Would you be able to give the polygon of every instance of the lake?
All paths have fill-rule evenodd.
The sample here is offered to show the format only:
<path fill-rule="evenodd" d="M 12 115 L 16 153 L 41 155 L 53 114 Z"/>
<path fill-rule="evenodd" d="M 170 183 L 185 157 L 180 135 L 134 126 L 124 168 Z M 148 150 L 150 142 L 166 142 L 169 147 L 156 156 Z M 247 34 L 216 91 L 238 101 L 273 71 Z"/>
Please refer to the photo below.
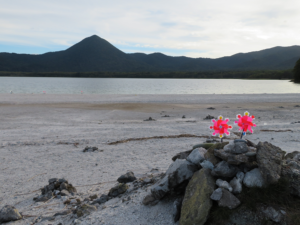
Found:
<path fill-rule="evenodd" d="M 281 93 L 300 93 L 300 84 L 295 84 L 286 80 L 251 80 L 229 79 L 141 79 L 119 78 L 52 78 L 20 77 L 0 77 L 0 93 L 9 93 L 11 90 L 14 93 L 42 93 L 44 92 L 50 94 L 81 94 L 81 92 L 89 94 L 240 94 Z"/>

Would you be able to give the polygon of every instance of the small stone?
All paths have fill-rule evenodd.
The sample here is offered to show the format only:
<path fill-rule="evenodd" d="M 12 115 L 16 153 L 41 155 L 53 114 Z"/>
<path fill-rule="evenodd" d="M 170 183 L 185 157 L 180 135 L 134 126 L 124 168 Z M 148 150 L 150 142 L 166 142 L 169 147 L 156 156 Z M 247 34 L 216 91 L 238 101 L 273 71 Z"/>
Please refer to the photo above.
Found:
<path fill-rule="evenodd" d="M 205 160 L 201 163 L 200 164 L 202 168 L 207 168 L 213 170 L 214 169 L 214 165 L 209 161 L 207 160 Z"/>
<path fill-rule="evenodd" d="M 0 211 L 0 223 L 4 223 L 7 222 L 14 221 L 22 219 L 22 216 L 14 206 L 11 206 L 7 205 L 3 207 Z"/>
<path fill-rule="evenodd" d="M 61 192 L 63 190 L 67 190 L 68 186 L 68 184 L 66 183 L 61 183 L 60 188 Z"/>
<path fill-rule="evenodd" d="M 232 192 L 232 188 L 227 181 L 224 181 L 220 179 L 217 179 L 216 184 L 218 186 L 221 188 L 224 188 L 231 192 Z"/>
<path fill-rule="evenodd" d="M 233 194 L 228 191 L 224 189 L 223 190 L 222 196 L 218 203 L 218 206 L 223 207 L 228 207 L 229 209 L 233 209 L 239 206 L 241 203 L 238 198 L 236 198 Z"/>
<path fill-rule="evenodd" d="M 275 210 L 274 208 L 269 206 L 270 207 L 266 207 L 268 208 L 262 210 L 266 217 L 277 223 L 279 223 L 283 218 L 283 216 L 280 212 L 280 211 Z"/>
<path fill-rule="evenodd" d="M 92 202 L 92 204 L 98 204 L 96 203 L 100 204 L 104 203 L 108 201 L 108 195 L 103 194 L 100 196 L 101 197 L 97 199 Z"/>
<path fill-rule="evenodd" d="M 236 154 L 240 154 L 248 152 L 248 147 L 246 143 L 247 142 L 243 142 L 239 141 L 240 142 L 234 142 L 234 147 L 231 151 L 231 153 Z"/>
<path fill-rule="evenodd" d="M 58 190 L 54 190 L 54 194 L 56 195 L 60 194 L 60 191 Z"/>
<path fill-rule="evenodd" d="M 238 171 L 238 169 L 234 166 L 231 165 L 224 161 L 222 161 L 215 166 L 217 167 L 213 169 L 211 173 L 214 176 L 226 177 L 230 178 L 236 175 Z"/>
<path fill-rule="evenodd" d="M 222 188 L 219 188 L 215 190 L 210 197 L 211 199 L 215 201 L 219 201 L 221 199 L 222 195 Z"/>
<path fill-rule="evenodd" d="M 145 197 L 142 202 L 144 205 L 148 205 L 156 200 L 156 198 L 151 194 L 150 194 L 146 196 Z"/>
<path fill-rule="evenodd" d="M 252 157 L 256 156 L 256 152 L 248 152 L 244 154 L 247 155 L 245 156 Z"/>
<path fill-rule="evenodd" d="M 117 180 L 119 183 L 127 183 L 132 182 L 137 179 L 135 178 L 137 177 L 135 177 L 133 172 L 131 171 L 130 171 L 125 174 L 120 176 Z"/>
<path fill-rule="evenodd" d="M 204 156 L 207 151 L 206 149 L 202 148 L 197 148 L 193 150 L 187 158 L 187 162 L 188 161 L 196 165 L 197 165 L 201 162 L 205 160 L 205 157 Z"/>
<path fill-rule="evenodd" d="M 70 202 L 70 204 L 77 204 L 77 203 L 76 199 L 71 199 Z"/>
<path fill-rule="evenodd" d="M 81 217 L 85 215 L 89 215 L 92 212 L 97 210 L 98 209 L 94 206 L 86 204 L 84 204 L 76 208 L 75 212 L 78 217 Z"/>
<path fill-rule="evenodd" d="M 38 197 L 33 199 L 34 201 L 39 202 L 43 202 L 47 201 L 53 197 L 53 193 L 50 191 L 46 193 L 46 194 L 38 196 Z"/>
<path fill-rule="evenodd" d="M 240 182 L 242 182 L 244 178 L 245 174 L 242 172 L 240 171 L 236 174 L 236 178 L 239 179 Z"/>
<path fill-rule="evenodd" d="M 52 178 L 48 180 L 48 183 L 51 184 L 59 180 L 56 178 Z"/>
<path fill-rule="evenodd" d="M 114 187 L 110 189 L 108 196 L 114 197 L 118 197 L 117 196 L 126 192 L 128 188 L 128 185 L 124 183 L 120 183 Z"/>
<path fill-rule="evenodd" d="M 247 172 L 243 180 L 244 185 L 248 187 L 263 187 L 264 185 L 264 180 L 258 168 L 256 168 L 252 170 L 248 172 Z"/>
<path fill-rule="evenodd" d="M 144 179 L 143 180 L 143 184 L 147 184 L 152 183 L 152 179 L 151 179 L 147 177 Z"/>
<path fill-rule="evenodd" d="M 59 212 L 53 215 L 56 216 L 67 215 L 73 212 L 70 210 L 65 210 L 61 212 Z"/>
<path fill-rule="evenodd" d="M 92 200 L 96 199 L 98 197 L 97 194 L 93 194 L 95 195 L 91 195 L 89 198 Z"/>
<path fill-rule="evenodd" d="M 183 198 L 179 198 L 175 200 L 173 204 L 173 219 L 175 223 L 180 219 L 180 216 L 182 204 Z"/>
<path fill-rule="evenodd" d="M 59 179 L 58 182 L 60 183 L 64 183 L 68 184 L 68 181 L 66 179 L 62 178 L 63 179 Z"/>
<path fill-rule="evenodd" d="M 61 191 L 60 194 L 62 196 L 69 196 L 71 194 L 66 190 L 65 189 Z"/>
<path fill-rule="evenodd" d="M 242 184 L 240 180 L 235 177 L 230 181 L 230 185 L 232 188 L 232 193 L 237 194 L 241 193 L 242 191 Z"/>

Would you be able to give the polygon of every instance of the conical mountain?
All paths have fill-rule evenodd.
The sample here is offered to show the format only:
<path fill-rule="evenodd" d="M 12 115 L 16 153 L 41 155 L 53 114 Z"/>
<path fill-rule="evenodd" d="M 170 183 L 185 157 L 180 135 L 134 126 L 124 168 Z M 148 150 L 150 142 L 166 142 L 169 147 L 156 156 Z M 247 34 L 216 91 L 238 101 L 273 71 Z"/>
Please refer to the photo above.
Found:
<path fill-rule="evenodd" d="M 0 53 L 0 71 L 42 72 L 138 72 L 169 71 L 173 72 L 178 71 L 212 71 L 217 70 L 221 71 L 236 70 L 265 70 L 292 69 L 296 62 L 300 57 L 300 46 L 278 47 L 247 53 L 239 53 L 234 55 L 215 59 L 203 58 L 174 57 L 165 55 L 161 53 L 146 54 L 140 53 L 127 54 L 121 51 L 105 40 L 95 35 L 86 38 L 69 48 L 63 51 L 51 52 L 40 55 L 19 54 L 9 53 Z"/>

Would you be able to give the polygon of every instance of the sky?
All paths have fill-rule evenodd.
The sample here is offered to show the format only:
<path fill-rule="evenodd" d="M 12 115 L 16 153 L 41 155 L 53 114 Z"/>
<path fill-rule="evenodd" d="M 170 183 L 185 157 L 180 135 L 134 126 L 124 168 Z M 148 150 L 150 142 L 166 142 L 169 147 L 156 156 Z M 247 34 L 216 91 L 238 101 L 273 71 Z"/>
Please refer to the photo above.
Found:
<path fill-rule="evenodd" d="M 167 55 L 176 56 L 215 58 L 232 55 L 238 53 L 256 51 L 277 46 L 285 46 L 300 45 L 300 1 L 290 0 L 253 0 L 249 1 L 233 0 L 153 0 L 149 1 L 137 0 L 56 0 L 47 1 L 35 0 L 0 0 L 0 52 L 8 52 L 34 54 L 41 54 L 47 52 L 64 50 L 89 36 L 96 35 L 108 41 L 125 53 L 141 52 L 146 53 L 160 52 Z"/>

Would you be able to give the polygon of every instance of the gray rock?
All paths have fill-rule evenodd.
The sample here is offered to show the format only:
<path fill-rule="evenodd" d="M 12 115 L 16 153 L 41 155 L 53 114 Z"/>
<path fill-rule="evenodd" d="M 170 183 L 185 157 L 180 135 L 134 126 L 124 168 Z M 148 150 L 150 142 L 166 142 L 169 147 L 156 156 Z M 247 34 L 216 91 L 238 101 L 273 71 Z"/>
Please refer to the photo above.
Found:
<path fill-rule="evenodd" d="M 148 205 L 156 201 L 156 199 L 152 194 L 148 194 L 150 195 L 145 196 L 142 202 L 144 205 Z"/>
<path fill-rule="evenodd" d="M 238 178 L 234 177 L 230 182 L 230 186 L 232 187 L 232 193 L 237 194 L 241 193 L 242 191 L 242 183 Z"/>
<path fill-rule="evenodd" d="M 266 208 L 262 210 L 266 217 L 271 220 L 277 223 L 278 223 L 283 220 L 283 216 L 280 211 L 275 210 L 274 208 L 269 206 L 269 207 Z"/>
<path fill-rule="evenodd" d="M 60 191 L 58 190 L 54 190 L 54 194 L 57 195 L 61 194 L 60 193 Z"/>
<path fill-rule="evenodd" d="M 259 169 L 257 168 L 254 169 L 246 173 L 244 178 L 243 181 L 244 185 L 248 187 L 263 187 L 264 185 L 264 180 Z"/>
<path fill-rule="evenodd" d="M 201 167 L 203 168 L 207 168 L 213 170 L 214 169 L 214 165 L 209 161 L 208 160 L 204 160 L 204 161 L 200 163 Z"/>
<path fill-rule="evenodd" d="M 173 161 L 176 161 L 176 159 L 187 159 L 187 158 L 189 155 L 193 150 L 187 150 L 189 151 L 181 152 L 177 154 L 173 157 L 172 158 Z"/>
<path fill-rule="evenodd" d="M 187 162 L 188 161 L 196 165 L 197 165 L 201 162 L 205 160 L 204 154 L 208 151 L 207 150 L 203 148 L 197 148 L 193 150 L 187 158 Z"/>
<path fill-rule="evenodd" d="M 227 189 L 228 191 L 232 192 L 232 188 L 227 181 L 224 181 L 220 179 L 217 179 L 216 184 L 218 187 Z"/>
<path fill-rule="evenodd" d="M 53 197 L 53 194 L 50 190 L 49 192 L 45 193 L 47 194 L 41 195 L 33 199 L 34 201 L 39 202 L 43 202 L 47 201 Z"/>
<path fill-rule="evenodd" d="M 222 193 L 222 188 L 219 188 L 215 190 L 210 197 L 211 199 L 215 201 L 219 201 L 221 199 L 222 195 L 223 191 Z"/>
<path fill-rule="evenodd" d="M 108 201 L 108 195 L 103 194 L 100 196 L 101 197 L 97 199 L 92 202 L 92 204 L 98 204 L 96 203 L 100 204 L 104 203 Z"/>
<path fill-rule="evenodd" d="M 51 192 L 54 191 L 55 188 L 54 183 L 50 183 L 52 184 L 46 185 L 43 189 L 42 187 L 41 193 L 42 191 L 42 194 L 48 193 L 50 190 Z"/>
<path fill-rule="evenodd" d="M 250 157 L 255 157 L 257 153 L 255 152 L 248 152 L 244 154 L 247 156 Z"/>
<path fill-rule="evenodd" d="M 286 161 L 283 161 L 282 169 L 281 172 L 281 176 L 285 179 L 289 181 L 289 190 L 292 195 L 298 195 L 296 196 L 300 197 L 300 169 L 296 169 L 299 167 L 300 167 L 300 163 L 299 161 L 295 162 L 296 161 L 290 161 L 287 165 Z M 293 162 L 292 164 L 296 163 L 297 165 L 298 166 L 293 165 L 293 166 L 288 165 L 292 162 Z"/>
<path fill-rule="evenodd" d="M 279 180 L 281 172 L 281 168 L 282 160 L 285 154 L 286 153 L 279 148 L 267 142 L 259 142 L 258 146 L 257 147 L 257 153 L 256 157 L 259 169 L 264 179 L 266 185 L 275 183 Z"/>
<path fill-rule="evenodd" d="M 234 154 L 230 154 L 228 157 L 227 162 L 230 164 L 234 165 L 238 165 L 249 162 L 249 157 L 244 154 L 240 154 L 236 155 Z"/>
<path fill-rule="evenodd" d="M 112 188 L 110 190 L 108 194 L 108 196 L 113 197 L 115 197 L 126 192 L 128 188 L 128 185 L 123 183 L 119 183 L 119 184 Z"/>
<path fill-rule="evenodd" d="M 11 221 L 15 221 L 23 218 L 22 217 L 22 216 L 14 206 L 11 206 L 7 205 L 3 207 L 0 211 L 0 223 L 10 222 Z"/>
<path fill-rule="evenodd" d="M 231 153 L 236 154 L 240 154 L 248 152 L 248 147 L 246 143 L 247 142 L 236 142 L 234 143 L 234 147 L 231 151 Z"/>
<path fill-rule="evenodd" d="M 189 180 L 197 169 L 197 166 L 190 162 L 186 160 L 178 159 L 176 161 L 171 164 L 166 172 L 165 177 L 153 186 L 151 190 L 152 195 L 157 199 L 161 199 L 165 194 L 185 181 Z"/>
<path fill-rule="evenodd" d="M 214 155 L 219 158 L 225 161 L 227 161 L 230 154 L 231 153 L 226 152 L 225 149 L 214 149 Z M 224 147 L 225 148 L 227 145 Z"/>
<path fill-rule="evenodd" d="M 224 149 L 225 152 L 231 152 L 233 149 L 235 145 L 233 141 L 232 141 L 230 142 L 228 143 L 230 144 L 225 145 L 223 149 Z"/>
<path fill-rule="evenodd" d="M 228 207 L 229 209 L 233 209 L 239 206 L 241 203 L 238 198 L 236 198 L 233 194 L 228 191 L 224 189 L 222 191 L 222 196 L 220 200 L 218 202 L 218 206 L 223 207 Z"/>
<path fill-rule="evenodd" d="M 68 186 L 68 184 L 66 183 L 61 183 L 60 188 L 61 192 L 63 190 L 67 190 Z"/>
<path fill-rule="evenodd" d="M 56 178 L 52 178 L 48 180 L 49 185 L 50 184 L 58 181 L 58 179 Z"/>
<path fill-rule="evenodd" d="M 135 178 L 137 177 L 135 177 L 133 172 L 131 171 L 130 171 L 125 174 L 120 176 L 117 180 L 119 183 L 127 183 L 132 182 L 137 179 Z"/>
<path fill-rule="evenodd" d="M 61 191 L 60 194 L 62 196 L 68 196 L 71 194 L 65 189 Z"/>
<path fill-rule="evenodd" d="M 226 177 L 230 178 L 235 176 L 237 174 L 238 170 L 235 166 L 229 165 L 227 162 L 223 161 L 219 163 L 218 163 L 214 169 L 212 170 L 211 174 L 214 176 Z"/>
<path fill-rule="evenodd" d="M 243 178 L 244 180 L 245 174 L 243 172 L 239 171 L 236 175 L 236 178 L 239 179 L 239 180 L 242 184 Z"/>
<path fill-rule="evenodd" d="M 181 210 L 183 198 L 181 197 L 177 199 L 176 199 L 173 204 L 173 219 L 175 223 L 180 219 Z"/>
<path fill-rule="evenodd" d="M 212 206 L 212 201 L 210 197 L 214 191 L 215 187 L 215 182 L 214 178 L 210 174 L 210 169 L 202 169 L 196 172 L 195 172 L 187 187 L 182 205 L 181 211 L 181 215 L 179 224 L 184 225 L 191 225 L 195 224 L 199 225 L 203 225 L 206 221 L 208 217 L 210 210 Z"/>
<path fill-rule="evenodd" d="M 59 179 L 58 182 L 60 183 L 64 183 L 68 184 L 68 180 L 67 180 L 63 178 L 61 179 Z"/>

